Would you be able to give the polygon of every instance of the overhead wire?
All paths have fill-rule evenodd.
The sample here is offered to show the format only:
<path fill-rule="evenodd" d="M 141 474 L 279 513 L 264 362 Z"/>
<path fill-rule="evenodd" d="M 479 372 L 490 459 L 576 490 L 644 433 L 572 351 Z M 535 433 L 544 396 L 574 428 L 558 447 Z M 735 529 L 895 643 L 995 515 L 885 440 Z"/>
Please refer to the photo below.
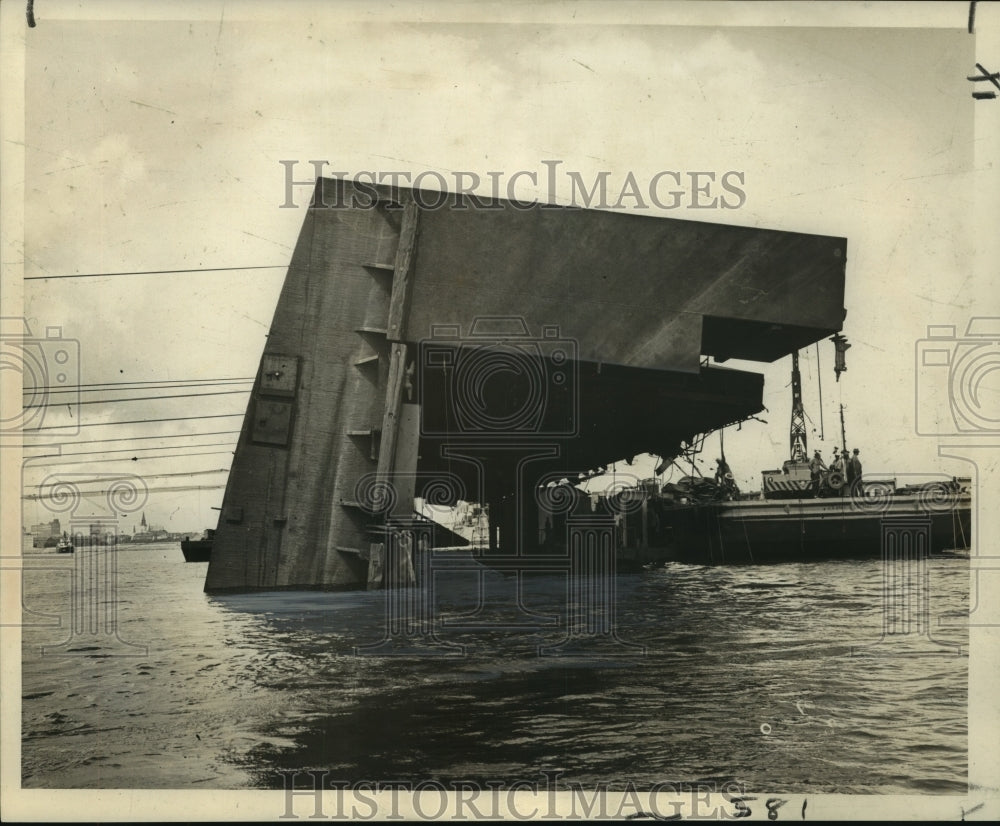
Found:
<path fill-rule="evenodd" d="M 42 385 L 23 388 L 23 395 L 44 393 L 49 395 L 71 393 L 86 393 L 109 392 L 116 390 L 127 390 L 179 389 L 185 387 L 199 388 L 206 387 L 223 387 L 252 382 L 254 377 L 235 377 L 222 379 L 188 380 L 162 380 L 107 382 L 71 385 Z"/>
<path fill-rule="evenodd" d="M 212 469 L 208 470 L 177 472 L 150 474 L 148 478 L 160 478 L 186 476 L 209 475 L 223 473 L 227 473 L 229 469 Z M 108 479 L 98 477 L 93 479 L 77 479 L 72 481 L 74 485 L 113 483 L 121 480 L 113 477 Z M 59 492 L 50 495 L 62 497 L 65 493 Z M 43 487 L 45 482 L 35 485 L 31 485 L 31 487 Z M 36 496 L 41 496 L 41 494 L 36 494 Z M 99 491 L 89 491 L 92 492 L 101 492 Z"/>
<path fill-rule="evenodd" d="M 112 381 L 73 385 L 43 386 L 23 389 L 24 395 L 90 394 L 111 392 L 117 390 L 166 390 L 186 388 L 199 389 L 211 387 L 225 387 L 254 381 L 254 377 L 223 377 L 209 379 Z M 83 460 L 74 463 L 70 457 L 100 455 L 108 453 L 133 453 L 178 449 L 186 452 L 142 456 L 125 456 L 86 460 L 86 464 L 135 462 L 206 455 L 232 455 L 233 451 L 198 451 L 196 448 L 229 445 L 223 442 L 205 444 L 85 451 L 27 457 L 29 467 L 34 464 L 84 464 Z M 288 264 L 230 267 L 212 267 L 104 273 L 85 273 L 37 276 L 27 276 L 23 280 L 45 280 L 176 274 L 277 269 L 286 270 Z M 26 434 L 64 429 L 203 420 L 244 416 L 244 411 L 230 414 L 209 414 L 107 422 L 76 423 L 23 428 Z M 249 389 L 102 399 L 82 399 L 72 403 L 78 406 L 94 404 L 113 404 L 117 402 L 149 401 L 249 393 Z M 167 434 L 152 436 L 128 436 L 99 440 L 86 440 L 69 443 L 88 446 L 98 443 L 125 442 L 158 439 L 196 438 L 200 436 L 239 434 L 239 429 L 189 434 Z M 147 489 L 155 492 L 216 490 L 224 489 L 225 485 L 154 487 Z M 228 469 L 206 470 L 151 474 L 148 478 L 158 478 L 229 473 Z M 36 409 L 49 406 L 45 404 L 25 405 L 23 409 Z M 24 499 L 44 498 L 37 495 L 24 495 Z M 84 484 L 103 481 L 98 479 L 80 481 Z"/>
<path fill-rule="evenodd" d="M 234 451 L 215 451 L 183 453 L 170 454 L 158 456 L 144 457 L 115 457 L 108 459 L 89 459 L 76 462 L 42 461 L 38 462 L 37 465 L 64 464 L 85 464 L 119 462 L 145 462 L 151 460 L 171 458 L 187 458 L 192 456 L 232 454 Z M 27 468 L 31 469 L 32 465 Z"/>
<path fill-rule="evenodd" d="M 281 265 L 263 265 L 228 267 L 213 267 L 148 271 L 131 271 L 125 272 L 69 274 L 37 276 L 25 276 L 22 280 L 47 280 L 66 279 L 147 275 L 183 274 L 188 273 L 237 271 L 250 270 L 281 269 L 287 269 L 289 264 Z"/>
<path fill-rule="evenodd" d="M 206 393 L 197 393 L 153 396 L 131 397 L 111 399 L 77 400 L 68 404 L 77 406 L 99 404 L 111 404 L 119 402 L 158 400 L 203 397 L 249 393 L 251 390 L 238 390 L 236 391 L 217 391 Z M 40 409 L 49 407 L 50 403 L 45 402 L 35 405 L 23 405 L 23 409 Z"/>
<path fill-rule="evenodd" d="M 45 454 L 29 457 L 33 460 L 45 458 L 62 458 L 72 456 L 103 455 L 114 453 L 132 453 L 159 450 L 172 450 L 179 447 L 192 449 L 205 447 L 222 446 L 235 446 L 234 442 L 216 442 L 212 443 L 185 445 L 181 446 L 171 445 L 155 447 L 124 448 L 114 449 L 104 449 L 63 453 Z M 158 458 L 154 456 L 149 458 Z"/>
<path fill-rule="evenodd" d="M 229 430 L 227 431 L 211 431 L 195 433 L 172 434 L 139 436 L 130 436 L 62 443 L 58 446 L 65 447 L 87 445 L 102 443 L 125 441 L 134 441 L 164 439 L 195 438 L 202 436 L 206 436 L 239 434 L 241 430 Z"/>
<path fill-rule="evenodd" d="M 86 423 L 44 426 L 33 428 L 24 428 L 22 432 L 36 432 L 44 430 L 56 430 L 74 427 L 88 427 L 111 426 L 126 424 L 143 424 L 176 421 L 209 419 L 244 416 L 245 412 L 228 414 L 219 414 L 192 416 L 169 417 L 152 419 L 146 419 L 84 424 Z"/>
<path fill-rule="evenodd" d="M 148 492 L 163 492 L 172 491 L 176 492 L 187 491 L 217 490 L 226 488 L 226 485 L 221 485 L 191 486 L 157 487 L 150 487 L 145 490 Z M 37 500 L 50 497 L 46 496 L 32 495 L 25 495 L 21 499 L 32 499 Z M 102 491 L 88 491 L 83 493 L 99 493 Z"/>
<path fill-rule="evenodd" d="M 107 463 L 142 463 L 147 467 L 156 460 L 211 455 L 233 455 L 234 450 L 200 451 L 202 447 L 225 446 L 236 448 L 226 441 L 200 444 L 150 446 L 26 456 L 26 469 L 42 469 L 47 465 L 65 465 Z M 46 385 L 24 389 L 24 395 L 89 394 L 106 393 L 118 390 L 169 390 L 185 388 L 198 389 L 225 387 L 253 382 L 254 376 L 226 376 L 200 379 L 109 381 L 56 386 Z M 244 412 L 237 413 L 166 417 L 109 422 L 75 423 L 24 428 L 29 441 L 32 433 L 75 428 L 202 420 L 243 416 Z M 71 442 L 60 446 L 92 446 L 99 443 L 124 443 L 147 440 L 189 439 L 214 435 L 237 435 L 242 431 L 234 430 L 119 437 Z M 111 404 L 118 402 L 150 401 L 250 393 L 250 387 L 246 389 L 103 399 L 84 399 L 76 401 L 74 405 Z M 206 470 L 148 474 L 148 478 L 183 477 L 230 472 L 227 468 Z M 224 489 L 225 485 L 153 487 L 151 491 L 191 491 Z M 182 271 L 148 271 L 132 273 L 110 273 L 36 277 L 39 279 L 61 277 L 95 277 L 103 275 L 156 274 Z M 108 453 L 136 454 L 172 450 L 184 451 L 142 456 L 131 455 L 107 457 Z M 105 458 L 74 460 L 73 456 L 105 456 Z M 34 405 L 28 404 L 23 409 L 39 409 L 47 404 Z M 199 271 L 221 271 L 221 268 L 207 268 Z M 103 480 L 83 480 L 81 484 L 99 482 Z M 38 499 L 38 495 L 25 495 L 24 499 Z M 265 268 L 227 268 L 232 270 Z M 28 445 L 28 449 L 45 447 Z"/>

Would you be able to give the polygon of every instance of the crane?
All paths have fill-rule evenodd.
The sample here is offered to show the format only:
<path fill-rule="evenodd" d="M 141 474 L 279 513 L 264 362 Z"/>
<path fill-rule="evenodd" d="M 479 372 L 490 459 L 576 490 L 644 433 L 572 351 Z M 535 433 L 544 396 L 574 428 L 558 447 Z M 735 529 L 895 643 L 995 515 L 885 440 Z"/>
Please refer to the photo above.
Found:
<path fill-rule="evenodd" d="M 802 400 L 802 393 L 798 350 L 792 352 L 792 372 L 791 376 L 792 398 L 792 406 L 790 428 L 790 461 L 795 462 L 806 462 L 808 458 L 804 408 Z"/>
<path fill-rule="evenodd" d="M 807 437 L 798 351 L 792 351 L 791 387 L 792 391 L 792 405 L 789 434 L 790 455 L 780 470 L 766 470 L 762 472 L 762 490 L 765 499 L 802 498 L 817 490 L 817 483 L 812 477 L 807 447 Z M 845 337 L 838 334 L 832 339 L 836 348 L 835 370 L 838 377 L 846 368 L 844 353 L 850 346 Z M 829 477 L 824 477 L 823 485 L 830 485 Z M 842 434 L 843 430 L 843 409 L 841 408 Z M 846 459 L 846 445 L 844 451 Z"/>

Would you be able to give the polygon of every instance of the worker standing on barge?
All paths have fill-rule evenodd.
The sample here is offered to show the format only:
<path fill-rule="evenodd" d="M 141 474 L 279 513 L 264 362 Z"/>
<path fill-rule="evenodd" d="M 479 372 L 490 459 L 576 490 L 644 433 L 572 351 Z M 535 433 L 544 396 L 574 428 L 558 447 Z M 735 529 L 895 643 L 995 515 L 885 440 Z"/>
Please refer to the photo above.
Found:
<path fill-rule="evenodd" d="M 723 458 L 716 459 L 717 467 L 715 475 L 715 481 L 723 493 L 724 498 L 730 500 L 738 497 L 739 491 L 730 467 L 723 456 Z"/>
<path fill-rule="evenodd" d="M 819 450 L 816 450 L 812 459 L 809 465 L 811 474 L 811 486 L 814 496 L 818 495 L 822 474 L 827 468 L 822 458 Z"/>
<path fill-rule="evenodd" d="M 847 479 L 849 487 L 853 490 L 860 482 L 862 474 L 862 465 L 859 456 L 859 449 L 855 448 L 851 457 L 847 462 Z"/>
<path fill-rule="evenodd" d="M 834 454 L 829 469 L 831 473 L 843 472 L 843 458 L 839 453 L 839 449 L 836 445 L 833 449 Z"/>

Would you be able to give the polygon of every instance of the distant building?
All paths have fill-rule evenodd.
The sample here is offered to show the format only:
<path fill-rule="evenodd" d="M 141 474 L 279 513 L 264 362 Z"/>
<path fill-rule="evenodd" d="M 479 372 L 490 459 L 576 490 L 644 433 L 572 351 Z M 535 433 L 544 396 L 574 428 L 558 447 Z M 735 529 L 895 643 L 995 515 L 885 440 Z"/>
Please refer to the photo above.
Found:
<path fill-rule="evenodd" d="M 118 540 L 118 535 L 116 531 L 107 529 L 109 528 L 108 523 L 91 523 L 88 527 L 88 532 L 87 536 L 82 538 L 91 545 L 100 546 L 107 546 L 115 544 Z"/>
<path fill-rule="evenodd" d="M 146 530 L 133 534 L 131 538 L 131 543 L 145 543 L 162 541 L 166 540 L 169 536 L 167 532 L 161 528 Z"/>
<path fill-rule="evenodd" d="M 163 541 L 169 537 L 168 533 L 162 526 L 150 525 L 147 521 L 143 511 L 139 527 L 139 530 L 135 530 L 131 538 L 131 543 L 143 543 Z"/>
<path fill-rule="evenodd" d="M 33 547 L 44 547 L 46 539 L 58 538 L 61 534 L 61 527 L 59 519 L 54 519 L 50 522 L 36 524 L 31 527 L 31 532 L 33 539 Z"/>

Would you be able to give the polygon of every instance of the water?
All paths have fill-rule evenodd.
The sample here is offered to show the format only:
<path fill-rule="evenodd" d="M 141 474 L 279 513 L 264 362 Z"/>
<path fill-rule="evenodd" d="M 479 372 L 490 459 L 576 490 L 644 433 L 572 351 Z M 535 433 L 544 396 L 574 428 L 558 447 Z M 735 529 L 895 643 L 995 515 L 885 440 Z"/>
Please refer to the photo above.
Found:
<path fill-rule="evenodd" d="M 532 575 L 524 580 L 524 606 L 561 624 L 515 627 L 528 618 L 512 601 L 514 580 L 495 573 L 438 573 L 436 615 L 451 622 L 474 611 L 484 582 L 482 629 L 439 628 L 442 643 L 467 647 L 460 656 L 355 656 L 354 647 L 380 641 L 386 626 L 385 592 L 293 592 L 217 597 L 202 594 L 206 565 L 184 563 L 177 543 L 119 548 L 114 600 L 100 580 L 83 584 L 81 604 L 117 605 L 118 651 L 111 657 L 87 635 L 70 635 L 72 557 L 27 553 L 24 580 L 22 783 L 27 788 L 282 788 L 282 769 L 326 769 L 338 780 L 536 781 L 542 771 L 561 771 L 561 782 L 646 786 L 663 781 L 731 780 L 768 791 L 965 793 L 967 773 L 967 659 L 966 654 L 969 574 L 967 561 L 950 557 L 928 561 L 933 640 L 915 627 L 878 644 L 884 623 L 914 616 L 907 606 L 886 606 L 879 560 L 714 568 L 682 564 L 617 578 L 617 635 L 623 643 L 642 644 L 646 651 L 604 639 L 563 656 L 538 656 L 538 646 L 554 646 L 566 637 L 566 575 Z M 99 632 L 115 620 L 101 614 Z M 939 615 L 958 614 L 939 628 Z"/>

